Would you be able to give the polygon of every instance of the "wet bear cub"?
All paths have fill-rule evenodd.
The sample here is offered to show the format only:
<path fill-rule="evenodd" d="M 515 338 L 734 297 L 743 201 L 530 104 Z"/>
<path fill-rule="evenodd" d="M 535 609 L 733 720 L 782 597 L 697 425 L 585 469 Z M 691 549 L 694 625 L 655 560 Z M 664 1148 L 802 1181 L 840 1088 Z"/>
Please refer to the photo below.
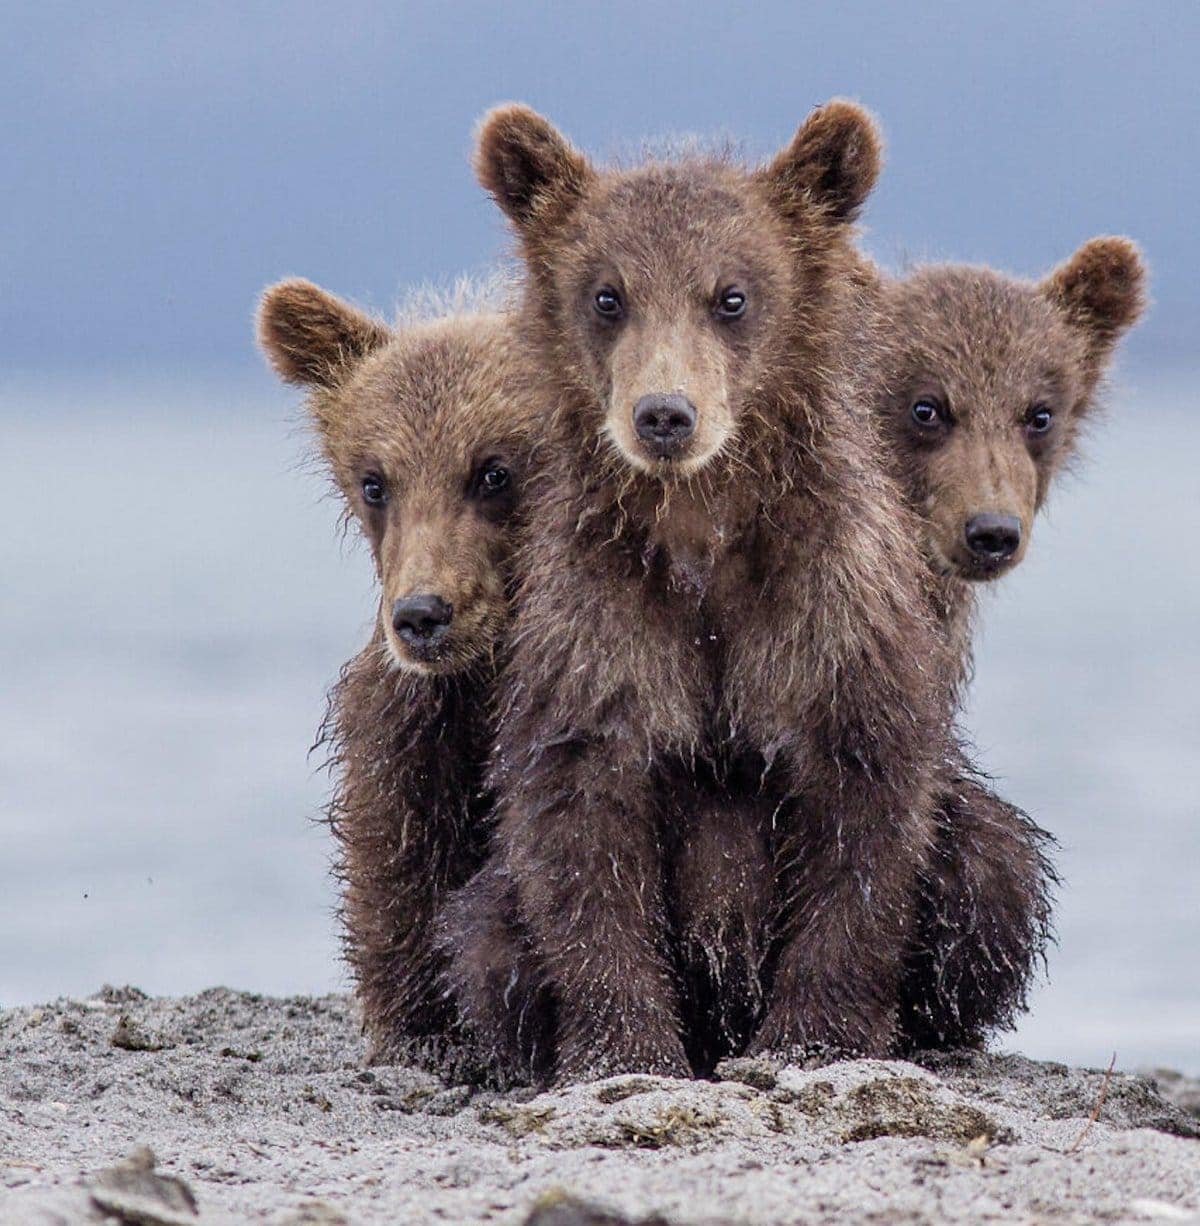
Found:
<path fill-rule="evenodd" d="M 985 268 L 957 265 L 928 266 L 883 285 L 875 413 L 906 493 L 923 520 L 925 553 L 932 569 L 945 580 L 955 616 L 968 621 L 974 595 L 971 583 L 991 581 L 1015 567 L 1025 557 L 1037 513 L 1054 477 L 1073 454 L 1119 339 L 1136 321 L 1145 305 L 1144 269 L 1136 247 L 1126 239 L 1091 239 L 1041 283 L 1028 283 Z"/>
<path fill-rule="evenodd" d="M 923 524 L 922 539 L 936 606 L 960 664 L 959 685 L 970 675 L 972 618 L 978 586 L 1006 574 L 1025 557 L 1035 517 L 1057 472 L 1071 459 L 1118 341 L 1143 310 L 1145 273 L 1137 249 L 1124 238 L 1091 240 L 1039 284 L 1027 283 L 982 267 L 929 266 L 883 285 L 873 408 L 901 483 Z M 911 1046 L 975 1043 L 990 1027 L 1009 1023 L 1023 1000 L 1034 961 L 1045 945 L 1049 922 L 1049 885 L 1056 879 L 1044 853 L 1050 838 L 1023 814 L 998 799 L 960 758 L 939 810 L 940 834 L 930 866 L 919 936 L 904 983 L 904 1028 Z"/>
<path fill-rule="evenodd" d="M 925 599 L 915 523 L 885 471 L 864 406 L 847 402 L 839 365 L 857 325 L 860 261 L 852 243 L 854 218 L 878 174 L 879 144 L 872 120 L 856 106 L 836 102 L 815 112 L 773 162 L 754 169 L 715 156 L 649 162 L 628 170 L 598 170 L 543 118 L 520 106 L 493 111 L 480 132 L 479 175 L 515 227 L 527 271 L 523 317 L 545 393 L 551 400 L 522 550 L 510 665 L 504 682 L 493 776 L 498 800 L 496 859 L 543 986 L 556 1006 L 557 1076 L 570 1079 L 634 1070 L 689 1075 L 672 954 L 673 864 L 703 806 L 688 796 L 719 794 L 748 780 L 803 821 L 787 833 L 800 851 L 789 863 L 768 996 L 751 1048 L 778 1052 L 813 1042 L 882 1055 L 895 1046 L 898 982 L 914 916 L 918 876 L 930 845 L 933 778 L 946 742 L 950 664 Z M 468 1016 L 494 1017 L 495 1009 L 473 1010 L 471 983 L 459 983 Z M 771 840 L 773 803 L 754 834 Z M 496 983 L 483 973 L 480 997 Z"/>
<path fill-rule="evenodd" d="M 391 329 L 305 281 L 292 280 L 267 290 L 258 313 L 260 343 L 282 379 L 308 388 L 308 408 L 333 480 L 372 551 L 380 589 L 379 615 L 369 644 L 346 664 L 331 697 L 322 737 L 337 775 L 329 816 L 338 845 L 344 949 L 358 989 L 374 1057 L 440 1060 L 455 1027 L 440 979 L 442 961 L 431 941 L 431 926 L 445 892 L 465 881 L 481 860 L 490 808 L 482 774 L 491 739 L 489 716 L 498 637 L 508 618 L 511 536 L 532 426 L 518 341 L 503 314 L 463 314 Z"/>

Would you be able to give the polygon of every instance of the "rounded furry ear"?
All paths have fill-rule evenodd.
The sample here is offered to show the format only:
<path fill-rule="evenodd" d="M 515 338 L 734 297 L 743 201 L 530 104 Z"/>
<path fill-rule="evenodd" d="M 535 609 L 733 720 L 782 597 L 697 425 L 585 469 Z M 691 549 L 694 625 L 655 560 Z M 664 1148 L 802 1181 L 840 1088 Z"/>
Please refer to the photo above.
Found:
<path fill-rule="evenodd" d="M 875 184 L 882 166 L 882 139 L 877 123 L 866 109 L 845 100 L 836 99 L 814 110 L 797 132 L 789 146 L 758 174 L 782 209 L 789 214 L 806 207 L 818 207 L 836 221 L 852 222 Z"/>
<path fill-rule="evenodd" d="M 512 104 L 492 109 L 482 120 L 478 134 L 474 164 L 479 183 L 492 195 L 502 210 L 524 232 L 582 196 L 594 173 L 585 157 L 574 149 L 552 124 L 527 106 Z"/>
<path fill-rule="evenodd" d="M 259 343 L 272 366 L 284 381 L 302 385 L 328 387 L 334 385 L 349 367 L 390 340 L 393 334 L 385 325 L 307 280 L 296 278 L 278 283 L 264 292 L 257 314 L 257 331 Z"/>
<path fill-rule="evenodd" d="M 1138 318 L 1146 306 L 1146 271 L 1139 249 L 1132 241 L 1120 237 L 1099 237 L 1086 242 L 1070 258 L 1051 273 L 1041 285 L 1042 292 L 1065 311 L 1072 322 L 1086 331 L 1094 348 L 1106 352 Z"/>

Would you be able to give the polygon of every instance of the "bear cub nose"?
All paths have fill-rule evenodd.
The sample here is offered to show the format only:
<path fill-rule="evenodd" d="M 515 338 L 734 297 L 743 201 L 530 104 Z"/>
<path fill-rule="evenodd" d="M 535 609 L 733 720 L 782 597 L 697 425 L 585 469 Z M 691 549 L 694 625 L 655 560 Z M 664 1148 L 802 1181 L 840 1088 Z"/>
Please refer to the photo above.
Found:
<path fill-rule="evenodd" d="M 657 455 L 665 458 L 677 452 L 694 432 L 698 413 L 682 394 L 652 394 L 641 397 L 635 404 L 633 418 L 637 435 Z"/>
<path fill-rule="evenodd" d="M 408 645 L 419 647 L 428 647 L 445 635 L 449 628 L 453 614 L 453 607 L 439 596 L 432 594 L 416 594 L 396 600 L 392 610 L 392 623 L 397 636 Z"/>
<path fill-rule="evenodd" d="M 966 524 L 965 535 L 969 550 L 978 560 L 995 563 L 1007 560 L 1015 553 L 1021 543 L 1021 524 L 1018 518 L 1009 514 L 981 513 L 971 518 Z"/>

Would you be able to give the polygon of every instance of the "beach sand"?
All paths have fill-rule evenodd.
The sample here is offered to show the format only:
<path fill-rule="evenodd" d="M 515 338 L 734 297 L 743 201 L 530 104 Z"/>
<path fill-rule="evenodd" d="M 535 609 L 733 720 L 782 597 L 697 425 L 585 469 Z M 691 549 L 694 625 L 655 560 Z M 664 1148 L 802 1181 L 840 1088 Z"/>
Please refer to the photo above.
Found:
<path fill-rule="evenodd" d="M 105 989 L 92 998 L 0 1011 L 0 1224 L 37 1223 L 536 1223 L 540 1226 L 651 1220 L 668 1223 L 1060 1223 L 1200 1220 L 1200 1093 L 1195 1082 L 1165 1073 L 1153 1078 L 973 1053 L 930 1056 L 919 1063 L 852 1061 L 811 1068 L 732 1060 L 718 1082 L 688 1082 L 633 1076 L 548 1091 L 495 1092 L 446 1083 L 428 1072 L 406 1067 L 365 1067 L 353 1000 L 345 996 L 275 999 L 220 988 L 179 999 L 152 999 L 131 988 Z"/>

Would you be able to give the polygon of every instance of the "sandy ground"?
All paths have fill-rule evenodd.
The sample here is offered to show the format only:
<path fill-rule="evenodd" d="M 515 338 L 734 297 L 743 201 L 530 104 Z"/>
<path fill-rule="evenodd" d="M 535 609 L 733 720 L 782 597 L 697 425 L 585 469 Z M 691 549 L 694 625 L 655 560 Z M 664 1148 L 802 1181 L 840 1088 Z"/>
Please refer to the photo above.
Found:
<path fill-rule="evenodd" d="M 106 989 L 93 998 L 0 1012 L 0 1223 L 311 1223 L 651 1223 L 1043 1223 L 1200 1221 L 1200 1086 L 1164 1073 L 1156 1079 L 1088 1071 L 1007 1056 L 953 1055 L 911 1063 L 856 1061 L 809 1069 L 730 1061 L 721 1081 L 698 1083 L 629 1076 L 542 1093 L 499 1094 L 448 1084 L 414 1068 L 364 1068 L 353 1005 L 346 997 L 272 999 L 220 989 L 181 999 L 148 999 L 134 989 Z"/>

